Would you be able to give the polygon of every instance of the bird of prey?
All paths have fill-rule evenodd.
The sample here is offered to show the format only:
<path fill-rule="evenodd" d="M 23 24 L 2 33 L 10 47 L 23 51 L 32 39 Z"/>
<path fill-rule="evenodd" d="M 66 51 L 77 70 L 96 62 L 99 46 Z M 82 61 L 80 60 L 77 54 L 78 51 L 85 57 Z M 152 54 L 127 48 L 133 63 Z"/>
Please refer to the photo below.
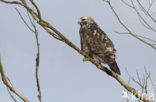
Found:
<path fill-rule="evenodd" d="M 79 33 L 80 33 L 81 46 L 81 50 L 87 53 L 88 55 L 99 63 L 109 64 L 107 65 L 109 66 L 111 70 L 120 75 L 120 71 L 116 62 L 115 57 L 116 59 L 115 52 L 116 54 L 116 49 L 114 48 L 114 44 L 112 42 L 108 37 L 104 31 L 100 29 L 100 28 L 92 18 L 87 16 L 83 16 L 85 17 L 81 17 L 78 21 L 78 24 L 80 24 L 80 29 Z"/>

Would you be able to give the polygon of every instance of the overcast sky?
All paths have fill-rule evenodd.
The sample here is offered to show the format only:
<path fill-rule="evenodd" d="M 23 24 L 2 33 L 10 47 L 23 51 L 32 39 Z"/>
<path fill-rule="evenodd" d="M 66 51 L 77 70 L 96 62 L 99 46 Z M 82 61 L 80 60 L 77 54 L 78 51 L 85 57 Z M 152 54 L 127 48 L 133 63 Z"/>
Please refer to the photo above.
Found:
<path fill-rule="evenodd" d="M 40 52 L 41 57 L 40 62 L 39 76 L 43 102 L 121 102 L 124 88 L 114 79 L 110 77 L 100 70 L 97 69 L 94 65 L 89 62 L 82 62 L 83 56 L 79 54 L 74 50 L 65 44 L 53 38 L 48 34 L 39 26 L 37 26 L 39 32 Z M 141 75 L 144 71 L 145 66 L 150 72 L 151 70 L 153 79 L 156 78 L 154 75 L 156 71 L 156 51 L 150 47 L 146 45 L 134 38 L 128 35 L 120 35 L 115 33 L 115 31 L 124 32 L 124 30 L 115 17 L 108 5 L 102 0 L 39 0 L 41 1 L 36 1 L 41 11 L 42 18 L 47 21 L 55 27 L 62 33 L 70 40 L 80 48 L 80 44 L 79 29 L 80 27 L 77 23 L 78 19 L 83 16 L 91 16 L 97 23 L 106 33 L 110 38 L 113 42 L 117 51 L 117 62 L 121 71 L 121 77 L 128 83 L 128 76 L 125 70 L 126 68 L 131 75 L 136 76 L 136 71 L 137 69 Z M 25 10 L 21 7 L 13 5 L 7 5 L 0 2 L 0 30 L 0 53 L 2 61 L 3 66 L 6 74 L 10 79 L 15 88 L 19 91 L 25 96 L 32 102 L 37 102 L 37 91 L 35 79 L 35 70 L 36 46 L 35 37 L 33 33 L 29 31 L 20 18 L 14 8 L 18 8 L 22 13 L 25 18 L 27 18 Z M 115 9 L 118 13 L 121 18 L 128 27 L 138 34 L 149 36 L 152 38 L 156 37 L 153 32 L 150 32 L 140 25 L 138 18 L 133 10 L 127 7 L 123 4 L 116 0 L 112 0 L 112 4 Z M 0 102 L 13 102 L 9 95 L 5 86 L 0 79 Z M 136 86 L 132 84 L 135 89 Z M 19 98 L 19 102 L 22 102 Z"/>

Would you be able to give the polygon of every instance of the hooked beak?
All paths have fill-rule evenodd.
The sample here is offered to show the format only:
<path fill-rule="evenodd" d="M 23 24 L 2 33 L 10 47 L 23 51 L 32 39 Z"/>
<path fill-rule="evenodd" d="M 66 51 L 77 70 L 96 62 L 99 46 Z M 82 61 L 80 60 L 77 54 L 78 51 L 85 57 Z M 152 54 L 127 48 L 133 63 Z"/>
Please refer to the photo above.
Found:
<path fill-rule="evenodd" d="M 81 23 L 81 19 L 79 19 L 78 22 L 79 25 Z"/>

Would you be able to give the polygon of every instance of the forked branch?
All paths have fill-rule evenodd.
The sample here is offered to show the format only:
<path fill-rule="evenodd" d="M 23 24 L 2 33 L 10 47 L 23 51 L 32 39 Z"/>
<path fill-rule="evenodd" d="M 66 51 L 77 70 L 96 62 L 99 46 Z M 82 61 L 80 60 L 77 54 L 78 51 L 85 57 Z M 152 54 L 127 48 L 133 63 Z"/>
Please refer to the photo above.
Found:
<path fill-rule="evenodd" d="M 40 48 L 38 36 L 38 31 L 35 24 L 34 20 L 32 20 L 28 12 L 28 18 L 30 22 L 32 27 L 29 26 L 29 25 L 24 19 L 18 9 L 15 10 L 18 12 L 18 13 L 20 17 L 24 23 L 28 28 L 29 30 L 35 34 L 35 36 L 37 48 L 36 62 L 35 75 L 37 85 L 38 93 L 38 98 L 40 102 L 42 102 L 41 91 L 40 86 L 38 73 L 39 69 L 40 57 Z M 33 1 L 32 1 L 34 5 L 35 5 Z M 41 18 L 40 15 L 39 17 Z M 38 14 L 40 14 L 39 12 Z"/>
<path fill-rule="evenodd" d="M 40 25 L 51 35 L 55 38 L 65 43 L 70 46 L 70 47 L 74 49 L 80 54 L 89 59 L 90 62 L 94 64 L 97 68 L 107 73 L 107 75 L 111 76 L 112 77 L 118 81 L 125 89 L 132 93 L 138 98 L 141 100 L 143 100 L 145 102 L 150 102 L 150 100 L 145 97 L 140 98 L 141 94 L 142 93 L 140 93 L 136 90 L 130 86 L 115 73 L 114 72 L 109 70 L 105 67 L 98 63 L 87 55 L 86 53 L 82 51 L 74 44 L 70 41 L 61 33 L 49 23 L 41 18 L 41 13 L 38 11 L 40 11 L 36 4 L 34 2 L 32 3 L 32 0 L 29 1 L 35 6 L 33 7 L 35 7 L 37 12 L 36 12 L 27 5 L 25 1 L 23 4 L 23 2 L 18 3 L 4 0 L 0 0 L 1 2 L 10 4 L 14 4 L 19 5 L 25 8 L 29 13 L 34 20 Z M 135 37 L 138 39 L 142 41 L 142 39 Z M 22 0 L 20 1 L 24 1 L 26 0 Z M 127 30 L 131 31 L 128 29 L 127 29 Z"/>

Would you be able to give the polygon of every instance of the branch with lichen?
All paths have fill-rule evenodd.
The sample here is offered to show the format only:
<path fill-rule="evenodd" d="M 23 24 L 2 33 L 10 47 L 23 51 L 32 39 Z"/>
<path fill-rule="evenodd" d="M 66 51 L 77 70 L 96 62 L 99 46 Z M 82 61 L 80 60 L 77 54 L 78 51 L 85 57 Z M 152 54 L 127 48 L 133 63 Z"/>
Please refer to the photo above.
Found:
<path fill-rule="evenodd" d="M 128 91 L 134 94 L 136 97 L 145 102 L 152 102 L 145 97 L 140 98 L 141 94 L 142 93 L 140 93 L 136 90 L 130 86 L 115 73 L 114 72 L 109 70 L 105 67 L 98 63 L 93 59 L 89 57 L 86 53 L 82 51 L 74 44 L 70 41 L 61 33 L 49 23 L 42 18 L 41 13 L 38 7 L 34 2 L 33 0 L 29 0 L 32 5 L 34 6 L 35 10 L 34 10 L 30 7 L 28 5 L 25 1 L 26 0 L 20 0 L 20 2 L 14 1 L 12 1 L 0 0 L 1 2 L 9 4 L 14 4 L 19 5 L 25 8 L 29 13 L 34 20 L 35 21 L 42 27 L 51 35 L 56 39 L 61 41 L 65 43 L 69 46 L 75 50 L 80 54 L 84 56 L 86 58 L 92 63 L 99 69 L 103 71 L 108 75 L 112 77 L 117 80 L 120 84 L 121 85 Z M 138 38 L 138 39 L 142 40 L 139 38 Z"/>

